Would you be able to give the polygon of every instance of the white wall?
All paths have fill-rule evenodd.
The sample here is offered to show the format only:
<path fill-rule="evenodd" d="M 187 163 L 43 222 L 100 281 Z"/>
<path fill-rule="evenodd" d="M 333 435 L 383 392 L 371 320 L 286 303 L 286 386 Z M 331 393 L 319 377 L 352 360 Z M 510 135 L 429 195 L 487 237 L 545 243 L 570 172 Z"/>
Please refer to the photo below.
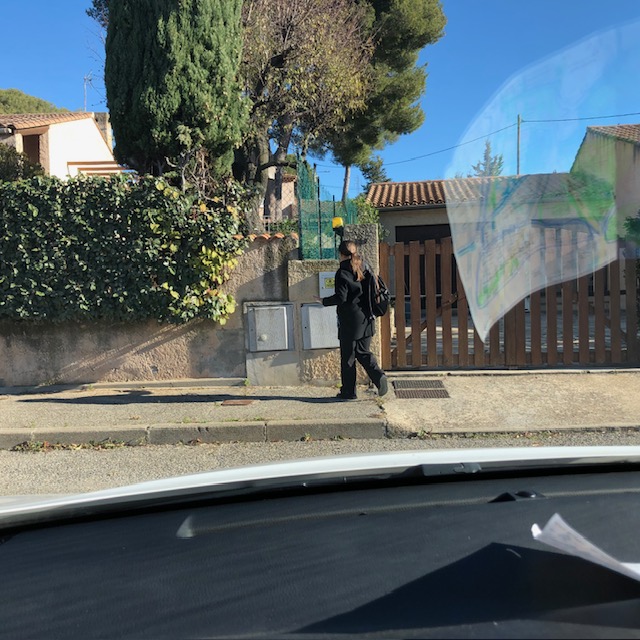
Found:
<path fill-rule="evenodd" d="M 616 206 L 618 213 L 618 232 L 623 238 L 626 234 L 624 227 L 626 218 L 635 217 L 640 209 L 640 147 L 636 144 L 609 136 L 588 132 L 576 158 L 573 168 L 586 170 L 614 185 L 615 191 Z"/>
<path fill-rule="evenodd" d="M 62 178 L 77 174 L 77 169 L 67 166 L 68 162 L 114 161 L 113 155 L 92 117 L 85 119 L 51 125 L 48 134 L 50 156 L 49 161 L 49 168 L 50 174 Z"/>

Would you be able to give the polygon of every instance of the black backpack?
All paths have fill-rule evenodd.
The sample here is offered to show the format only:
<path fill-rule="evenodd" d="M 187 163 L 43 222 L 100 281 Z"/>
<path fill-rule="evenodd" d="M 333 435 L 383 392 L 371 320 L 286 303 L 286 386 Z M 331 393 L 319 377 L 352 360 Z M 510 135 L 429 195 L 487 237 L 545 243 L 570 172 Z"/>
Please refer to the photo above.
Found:
<path fill-rule="evenodd" d="M 370 270 L 366 270 L 363 282 L 363 308 L 366 314 L 370 317 L 382 317 L 388 312 L 390 301 L 390 293 L 385 283 L 380 275 L 375 275 Z"/>

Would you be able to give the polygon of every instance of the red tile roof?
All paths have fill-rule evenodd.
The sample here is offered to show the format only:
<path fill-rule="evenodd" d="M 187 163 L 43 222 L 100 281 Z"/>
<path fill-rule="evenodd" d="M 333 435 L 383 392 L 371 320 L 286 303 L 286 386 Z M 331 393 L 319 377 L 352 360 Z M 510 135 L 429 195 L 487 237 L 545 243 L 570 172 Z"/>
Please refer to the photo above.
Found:
<path fill-rule="evenodd" d="M 629 124 L 625 125 L 595 126 L 589 126 L 587 129 L 587 133 L 592 132 L 617 138 L 623 140 L 631 142 L 636 144 L 640 144 L 640 124 Z"/>
<path fill-rule="evenodd" d="M 553 173 L 515 176 L 479 177 L 429 181 L 394 183 L 390 182 L 373 184 L 368 191 L 367 200 L 375 207 L 381 209 L 390 208 L 423 207 L 431 205 L 444 205 L 454 203 L 479 201 L 487 197 L 489 192 L 500 192 L 507 188 L 518 192 L 518 196 L 523 202 L 566 197 L 566 193 L 584 187 L 579 178 L 566 173 Z"/>
<path fill-rule="evenodd" d="M 246 237 L 249 241 L 254 242 L 258 240 L 280 240 L 286 238 L 287 236 L 297 240 L 299 236 L 297 232 L 290 232 L 287 234 L 280 232 L 272 233 L 264 232 L 260 234 L 252 233 L 246 236 L 239 234 L 234 235 L 233 238 L 240 240 Z"/>
<path fill-rule="evenodd" d="M 483 186 L 492 181 L 507 179 L 501 176 L 496 178 L 489 177 L 409 182 L 394 183 L 390 182 L 374 184 L 370 186 L 366 199 L 374 206 L 378 208 L 399 208 L 446 204 L 448 193 L 449 199 L 458 202 L 464 201 L 477 200 L 482 197 Z"/>
<path fill-rule="evenodd" d="M 94 117 L 93 112 L 71 112 L 65 113 L 42 114 L 38 113 L 32 114 L 0 114 L 0 126 L 5 127 L 11 127 L 19 130 L 45 126 L 61 123 L 85 119 Z"/>
<path fill-rule="evenodd" d="M 408 182 L 389 182 L 372 184 L 367 194 L 367 201 L 377 208 L 420 206 L 426 205 L 443 204 L 445 199 L 443 180 Z"/>

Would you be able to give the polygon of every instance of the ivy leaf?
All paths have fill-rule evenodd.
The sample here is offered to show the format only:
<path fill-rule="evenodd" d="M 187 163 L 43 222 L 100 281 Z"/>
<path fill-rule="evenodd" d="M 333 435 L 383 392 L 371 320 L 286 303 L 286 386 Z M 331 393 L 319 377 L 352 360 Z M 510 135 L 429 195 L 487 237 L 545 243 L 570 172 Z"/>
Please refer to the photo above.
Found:
<path fill-rule="evenodd" d="M 232 185 L 219 188 L 221 195 L 207 201 L 207 211 L 199 211 L 201 202 L 195 194 L 183 194 L 168 181 L 142 176 L 134 182 L 129 179 L 71 178 L 65 181 L 50 177 L 0 184 L 0 209 L 2 213 L 0 233 L 0 274 L 2 318 L 59 321 L 97 318 L 120 321 L 150 319 L 166 322 L 184 322 L 196 318 L 218 319 L 226 312 L 233 312 L 236 303 L 222 304 L 215 287 L 228 279 L 228 270 L 235 265 L 228 259 L 247 245 L 236 236 L 240 227 L 231 216 L 219 215 L 228 206 L 243 212 L 249 210 L 250 199 L 240 187 Z M 202 225 L 205 217 L 211 217 L 211 224 Z M 159 291 L 168 291 L 170 296 L 158 295 Z"/>

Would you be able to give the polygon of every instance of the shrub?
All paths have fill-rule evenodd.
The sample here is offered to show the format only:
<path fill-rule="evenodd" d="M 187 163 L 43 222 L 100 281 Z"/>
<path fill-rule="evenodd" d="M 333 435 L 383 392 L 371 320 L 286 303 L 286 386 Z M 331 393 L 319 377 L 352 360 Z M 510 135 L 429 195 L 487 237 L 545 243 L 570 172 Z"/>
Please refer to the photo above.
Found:
<path fill-rule="evenodd" d="M 378 209 L 368 202 L 365 196 L 361 194 L 354 199 L 354 203 L 357 209 L 357 224 L 376 224 L 378 227 L 378 233 L 379 241 L 382 242 L 388 234 L 387 230 L 382 226 L 380 222 Z"/>
<path fill-rule="evenodd" d="M 43 168 L 38 164 L 32 163 L 29 159 L 26 154 L 19 152 L 14 148 L 0 142 L 0 182 L 20 180 L 44 174 Z"/>
<path fill-rule="evenodd" d="M 83 321 L 92 320 L 131 321 L 149 319 L 167 322 L 184 322 L 198 317 L 223 322 L 235 309 L 235 301 L 222 288 L 245 246 L 244 221 L 250 195 L 235 182 L 221 186 L 216 195 L 204 201 L 175 189 L 162 179 L 121 177 L 109 178 L 74 178 L 64 181 L 54 178 L 35 177 L 29 180 L 0 184 L 0 319 L 32 321 Z"/>

